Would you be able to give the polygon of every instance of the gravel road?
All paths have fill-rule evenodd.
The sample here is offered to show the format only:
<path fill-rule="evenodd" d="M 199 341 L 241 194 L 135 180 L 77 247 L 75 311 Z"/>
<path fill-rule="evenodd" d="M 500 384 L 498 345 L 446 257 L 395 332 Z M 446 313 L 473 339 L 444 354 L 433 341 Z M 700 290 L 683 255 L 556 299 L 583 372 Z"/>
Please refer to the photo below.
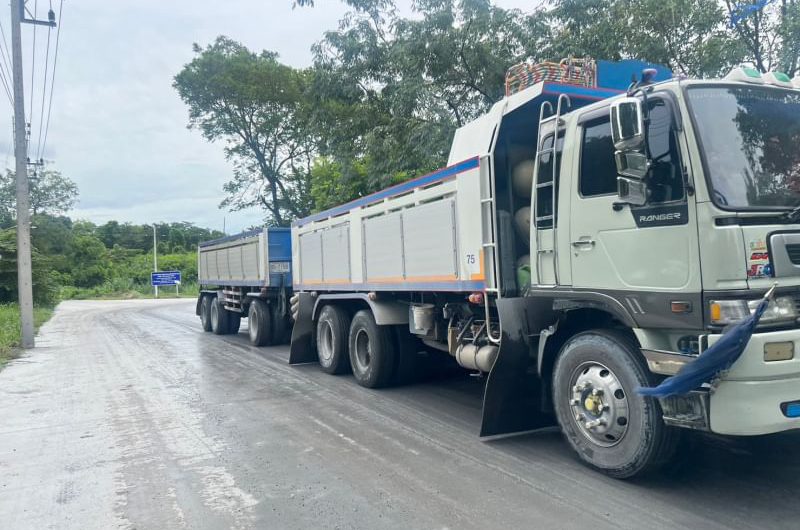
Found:
<path fill-rule="evenodd" d="M 202 333 L 190 301 L 63 302 L 38 336 L 38 346 L 0 372 L 0 528 L 11 529 L 332 528 L 444 528 L 643 529 L 800 528 L 796 497 L 800 489 L 800 434 L 730 440 L 695 435 L 681 452 L 678 465 L 658 477 L 630 482 L 612 481 L 580 464 L 554 430 L 482 443 L 478 438 L 482 380 L 455 375 L 412 386 L 373 391 L 358 387 L 349 376 L 328 376 L 312 365 L 289 367 L 287 347 L 253 348 L 247 343 L 245 320 L 238 336 L 219 337 Z"/>

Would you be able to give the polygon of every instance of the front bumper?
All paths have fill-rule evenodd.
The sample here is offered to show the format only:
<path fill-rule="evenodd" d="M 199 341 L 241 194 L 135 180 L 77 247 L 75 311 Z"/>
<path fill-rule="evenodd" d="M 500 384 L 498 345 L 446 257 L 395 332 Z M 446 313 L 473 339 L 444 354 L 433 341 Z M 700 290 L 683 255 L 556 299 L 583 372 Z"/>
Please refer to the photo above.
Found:
<path fill-rule="evenodd" d="M 762 435 L 800 428 L 800 418 L 787 417 L 781 407 L 783 403 L 800 401 L 800 329 L 753 334 L 745 350 L 709 398 L 709 412 L 710 430 L 715 433 L 729 435 Z M 775 343 L 793 343 L 794 359 L 768 362 L 764 360 L 765 345 Z M 708 345 L 712 345 L 722 335 L 708 335 Z"/>

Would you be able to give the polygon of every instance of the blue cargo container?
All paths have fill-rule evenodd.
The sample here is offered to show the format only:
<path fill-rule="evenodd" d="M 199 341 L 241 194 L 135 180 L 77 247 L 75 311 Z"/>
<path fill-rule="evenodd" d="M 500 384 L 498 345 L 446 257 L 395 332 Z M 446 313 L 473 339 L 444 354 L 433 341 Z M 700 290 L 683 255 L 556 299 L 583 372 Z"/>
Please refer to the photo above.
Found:
<path fill-rule="evenodd" d="M 291 255 L 291 235 L 289 229 L 272 227 L 248 231 L 239 234 L 201 243 L 198 249 L 198 275 L 201 291 L 197 301 L 196 314 L 200 317 L 204 330 L 220 334 L 238 333 L 242 316 L 248 319 L 248 330 L 251 342 L 256 345 L 280 344 L 289 339 L 288 299 L 292 284 Z"/>

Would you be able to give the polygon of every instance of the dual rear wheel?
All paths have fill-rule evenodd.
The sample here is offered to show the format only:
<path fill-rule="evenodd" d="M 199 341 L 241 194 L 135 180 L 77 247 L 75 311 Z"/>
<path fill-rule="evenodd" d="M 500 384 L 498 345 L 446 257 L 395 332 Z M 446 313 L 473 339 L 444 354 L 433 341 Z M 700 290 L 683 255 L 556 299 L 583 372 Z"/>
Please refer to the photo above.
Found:
<path fill-rule="evenodd" d="M 241 320 L 241 314 L 226 310 L 217 296 L 210 295 L 206 295 L 202 297 L 200 304 L 200 314 L 201 324 L 204 331 L 211 332 L 217 335 L 235 334 L 239 331 Z"/>
<path fill-rule="evenodd" d="M 250 341 L 254 346 L 262 346 L 283 344 L 287 339 L 289 325 L 285 317 L 275 310 L 272 306 L 262 299 L 254 299 L 250 301 L 248 312 L 248 330 Z"/>
<path fill-rule="evenodd" d="M 417 352 L 401 352 L 398 348 L 398 337 L 393 327 L 378 325 L 371 311 L 364 309 L 357 311 L 350 319 L 350 313 L 343 307 L 327 304 L 321 311 L 317 321 L 316 332 L 316 343 L 320 366 L 323 371 L 333 374 L 339 374 L 351 371 L 359 385 L 369 388 L 377 388 L 389 385 L 398 371 L 398 360 L 401 355 L 413 355 Z"/>

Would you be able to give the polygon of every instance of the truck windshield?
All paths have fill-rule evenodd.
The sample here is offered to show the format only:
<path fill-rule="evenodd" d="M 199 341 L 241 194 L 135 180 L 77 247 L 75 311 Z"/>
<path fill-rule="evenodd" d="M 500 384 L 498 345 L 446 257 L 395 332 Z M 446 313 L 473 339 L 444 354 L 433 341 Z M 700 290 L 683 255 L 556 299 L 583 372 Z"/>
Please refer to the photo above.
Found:
<path fill-rule="evenodd" d="M 771 87 L 746 86 L 710 87 L 701 86 L 688 88 L 688 95 L 696 129 L 700 139 L 714 202 L 725 209 L 785 208 L 797 206 L 800 202 L 800 91 L 784 90 Z"/>

